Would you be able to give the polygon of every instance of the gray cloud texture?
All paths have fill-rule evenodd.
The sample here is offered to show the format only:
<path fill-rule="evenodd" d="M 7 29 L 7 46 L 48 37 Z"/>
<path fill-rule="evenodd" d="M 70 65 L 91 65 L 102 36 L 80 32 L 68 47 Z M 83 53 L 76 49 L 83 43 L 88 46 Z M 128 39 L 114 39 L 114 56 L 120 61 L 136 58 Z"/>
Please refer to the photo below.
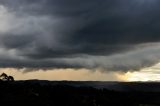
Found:
<path fill-rule="evenodd" d="M 23 67 L 34 68 L 92 68 L 90 69 L 99 68 L 104 70 L 117 71 L 137 70 L 146 67 L 151 66 L 159 62 L 160 56 L 160 50 L 159 46 L 160 36 L 160 10 L 159 6 L 160 2 L 159 0 L 84 0 L 35 0 L 1 0 L 0 3 L 0 67 L 14 67 L 19 68 Z"/>

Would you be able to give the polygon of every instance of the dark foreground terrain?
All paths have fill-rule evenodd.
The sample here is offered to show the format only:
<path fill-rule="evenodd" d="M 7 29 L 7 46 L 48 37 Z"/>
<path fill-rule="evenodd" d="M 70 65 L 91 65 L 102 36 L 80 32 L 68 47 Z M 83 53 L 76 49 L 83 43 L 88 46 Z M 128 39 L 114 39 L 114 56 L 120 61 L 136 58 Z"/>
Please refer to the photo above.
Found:
<path fill-rule="evenodd" d="M 31 80 L 29 81 L 25 81 L 5 82 L 1 81 L 0 84 L 0 104 L 3 106 L 10 106 L 8 105 L 17 106 L 33 106 L 31 105 L 38 106 L 42 106 L 40 105 L 47 106 L 160 106 L 160 83 L 153 82 L 149 83 L 141 83 L 113 82 L 75 82 L 59 81 L 61 82 L 56 81 L 50 82 L 52 81 L 45 81 Z"/>

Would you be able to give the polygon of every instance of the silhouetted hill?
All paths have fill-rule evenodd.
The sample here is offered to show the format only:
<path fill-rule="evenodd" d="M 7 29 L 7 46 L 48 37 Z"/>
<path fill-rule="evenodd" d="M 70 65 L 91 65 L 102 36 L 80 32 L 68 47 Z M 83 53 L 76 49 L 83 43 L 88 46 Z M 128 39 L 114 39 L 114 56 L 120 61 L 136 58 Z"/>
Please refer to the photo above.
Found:
<path fill-rule="evenodd" d="M 36 80 L 28 80 L 24 81 L 6 82 L 1 81 L 0 84 L 0 94 L 1 96 L 0 103 L 6 105 L 4 106 L 11 105 L 31 106 L 33 105 L 38 106 L 36 105 L 53 106 L 159 106 L 160 104 L 160 83 L 156 82 L 149 82 L 145 83 L 141 82 L 109 82 L 87 81 L 56 81 Z"/>

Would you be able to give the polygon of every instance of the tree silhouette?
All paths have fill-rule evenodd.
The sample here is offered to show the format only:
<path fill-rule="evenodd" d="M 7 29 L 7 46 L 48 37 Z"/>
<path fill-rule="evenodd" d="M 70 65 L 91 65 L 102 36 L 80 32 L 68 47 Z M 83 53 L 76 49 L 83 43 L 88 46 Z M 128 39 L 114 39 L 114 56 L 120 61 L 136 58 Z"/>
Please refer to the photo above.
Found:
<path fill-rule="evenodd" d="M 14 81 L 14 80 L 13 76 L 8 76 L 8 79 L 6 80 L 10 81 Z"/>
<path fill-rule="evenodd" d="M 3 81 L 14 81 L 14 80 L 13 76 L 9 76 L 5 73 L 3 73 L 0 75 L 0 79 Z"/>
<path fill-rule="evenodd" d="M 0 79 L 4 81 L 7 81 L 8 79 L 8 75 L 4 73 L 3 72 L 0 76 Z"/>

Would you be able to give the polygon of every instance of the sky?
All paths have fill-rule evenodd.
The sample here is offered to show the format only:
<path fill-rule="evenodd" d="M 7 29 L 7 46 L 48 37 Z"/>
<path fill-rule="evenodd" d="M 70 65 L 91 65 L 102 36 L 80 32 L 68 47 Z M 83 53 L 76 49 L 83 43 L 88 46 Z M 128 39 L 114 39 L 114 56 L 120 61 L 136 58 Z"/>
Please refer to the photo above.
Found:
<path fill-rule="evenodd" d="M 5 72 L 14 76 L 16 80 L 29 79 L 65 80 L 102 80 L 109 81 L 107 80 L 126 81 L 138 81 L 159 80 L 159 77 L 153 77 L 159 75 L 158 71 L 160 56 L 160 6 L 160 0 L 66 0 L 1 0 L 0 3 L 0 72 Z M 144 75 L 143 79 L 140 78 Z"/>

